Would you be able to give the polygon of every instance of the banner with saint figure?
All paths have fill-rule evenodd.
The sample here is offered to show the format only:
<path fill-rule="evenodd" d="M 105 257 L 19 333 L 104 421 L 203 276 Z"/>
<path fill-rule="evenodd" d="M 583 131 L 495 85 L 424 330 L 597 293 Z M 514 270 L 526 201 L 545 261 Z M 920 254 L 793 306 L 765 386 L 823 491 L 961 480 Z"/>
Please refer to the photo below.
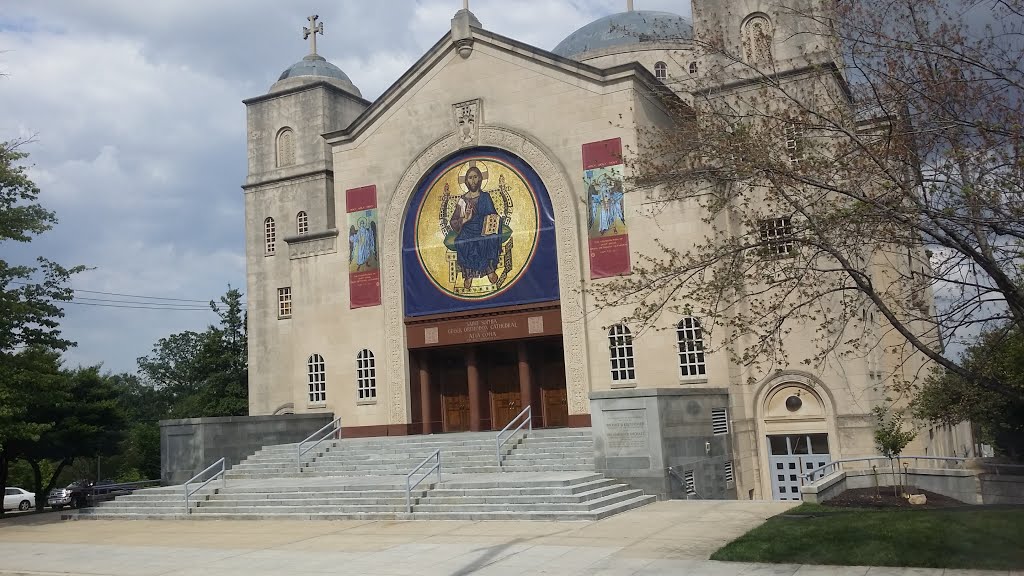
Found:
<path fill-rule="evenodd" d="M 629 275 L 631 270 L 628 230 L 624 205 L 624 167 L 622 161 L 621 138 L 585 144 L 582 147 L 585 189 L 588 209 L 588 232 L 591 279 Z"/>
<path fill-rule="evenodd" d="M 346 206 L 348 226 L 349 265 L 350 309 L 381 305 L 380 272 L 378 245 L 378 216 L 375 185 L 346 190 Z"/>

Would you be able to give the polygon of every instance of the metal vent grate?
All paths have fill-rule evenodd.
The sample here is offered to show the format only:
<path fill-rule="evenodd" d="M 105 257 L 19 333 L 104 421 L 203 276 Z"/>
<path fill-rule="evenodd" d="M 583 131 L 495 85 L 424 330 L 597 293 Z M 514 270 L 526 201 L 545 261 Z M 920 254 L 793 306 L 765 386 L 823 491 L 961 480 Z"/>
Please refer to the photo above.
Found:
<path fill-rule="evenodd" d="M 729 485 L 734 482 L 734 476 L 733 461 L 727 461 L 724 466 L 724 476 L 726 484 Z"/>
<path fill-rule="evenodd" d="M 725 435 L 729 433 L 728 418 L 728 413 L 726 408 L 717 408 L 712 410 L 712 430 L 714 435 Z"/>

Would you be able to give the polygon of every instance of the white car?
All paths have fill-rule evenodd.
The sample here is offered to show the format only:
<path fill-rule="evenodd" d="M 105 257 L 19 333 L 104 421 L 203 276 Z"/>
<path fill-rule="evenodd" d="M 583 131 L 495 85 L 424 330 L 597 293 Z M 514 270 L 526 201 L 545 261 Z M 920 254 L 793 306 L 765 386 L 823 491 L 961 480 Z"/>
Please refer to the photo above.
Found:
<path fill-rule="evenodd" d="M 29 510 L 35 506 L 35 494 L 16 487 L 7 487 L 5 490 L 3 505 L 4 510 L 15 509 L 23 511 Z"/>

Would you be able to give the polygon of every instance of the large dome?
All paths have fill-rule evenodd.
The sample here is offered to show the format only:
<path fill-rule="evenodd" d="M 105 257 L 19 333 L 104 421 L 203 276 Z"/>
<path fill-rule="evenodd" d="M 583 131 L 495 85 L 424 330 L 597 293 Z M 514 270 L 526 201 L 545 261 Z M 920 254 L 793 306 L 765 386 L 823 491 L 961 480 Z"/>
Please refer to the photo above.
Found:
<path fill-rule="evenodd" d="M 584 26 L 571 34 L 556 46 L 552 52 L 562 57 L 573 58 L 584 53 L 616 47 L 634 45 L 647 42 L 669 42 L 683 40 L 692 40 L 692 24 L 686 18 L 673 13 L 654 11 L 628 11 L 601 18 Z"/>
<path fill-rule="evenodd" d="M 271 88 L 271 92 L 318 80 L 326 80 L 344 90 L 357 96 L 361 96 L 359 89 L 353 84 L 348 76 L 339 68 L 317 54 L 310 54 L 288 68 L 281 74 L 278 80 Z"/>

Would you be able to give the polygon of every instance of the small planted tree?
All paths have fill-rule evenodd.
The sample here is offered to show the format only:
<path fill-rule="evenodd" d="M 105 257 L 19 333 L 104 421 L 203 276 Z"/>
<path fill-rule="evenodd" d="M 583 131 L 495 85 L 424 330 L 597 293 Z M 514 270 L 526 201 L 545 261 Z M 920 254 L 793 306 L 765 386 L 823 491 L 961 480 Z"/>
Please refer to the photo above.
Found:
<path fill-rule="evenodd" d="M 903 410 L 896 410 L 889 414 L 883 406 L 877 406 L 873 409 L 877 422 L 874 437 L 876 446 L 881 454 L 889 459 L 894 481 L 894 496 L 898 496 L 896 462 L 906 447 L 916 436 L 916 430 L 903 430 Z"/>

